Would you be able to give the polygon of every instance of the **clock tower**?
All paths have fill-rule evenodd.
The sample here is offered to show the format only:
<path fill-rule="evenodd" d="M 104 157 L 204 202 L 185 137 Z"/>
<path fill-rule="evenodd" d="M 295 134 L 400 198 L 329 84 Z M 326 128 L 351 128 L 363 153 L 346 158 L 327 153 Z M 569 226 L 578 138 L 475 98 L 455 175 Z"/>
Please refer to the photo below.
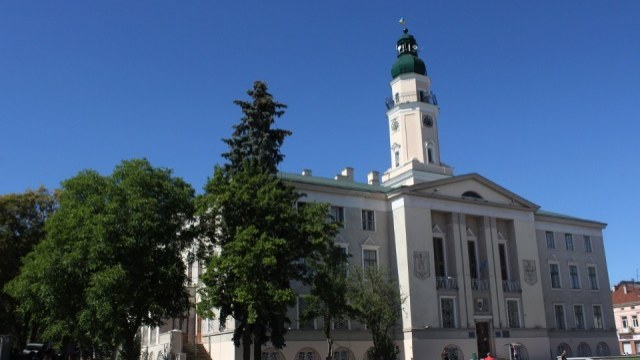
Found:
<path fill-rule="evenodd" d="M 391 70 L 392 79 L 390 83 L 392 96 L 386 100 L 387 114 L 390 136 L 390 146 L 391 166 L 383 175 L 383 183 L 387 186 L 411 185 L 417 183 L 435 180 L 451 176 L 452 169 L 441 162 L 438 135 L 438 121 L 439 109 L 435 95 L 430 89 L 430 79 L 427 75 L 425 63 L 418 57 L 418 46 L 415 39 L 405 26 L 402 37 L 397 41 L 397 59 Z"/>

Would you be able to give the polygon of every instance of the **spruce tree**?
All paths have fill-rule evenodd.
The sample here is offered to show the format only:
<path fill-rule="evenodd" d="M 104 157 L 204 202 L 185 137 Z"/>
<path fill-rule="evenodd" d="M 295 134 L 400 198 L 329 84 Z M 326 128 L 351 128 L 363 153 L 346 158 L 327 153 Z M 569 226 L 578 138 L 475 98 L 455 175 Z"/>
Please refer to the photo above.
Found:
<path fill-rule="evenodd" d="M 199 312 L 206 316 L 212 316 L 212 309 L 217 309 L 222 324 L 231 316 L 235 321 L 234 344 L 243 346 L 243 359 L 250 359 L 252 343 L 254 359 L 260 359 L 262 345 L 269 342 L 278 349 L 285 345 L 284 337 L 290 322 L 286 311 L 296 303 L 297 295 L 292 286 L 293 281 L 308 282 L 309 272 L 305 261 L 320 257 L 334 237 L 337 226 L 327 221 L 327 206 L 321 205 L 297 206 L 301 196 L 292 187 L 281 180 L 277 173 L 277 167 L 284 157 L 280 150 L 284 140 L 292 132 L 273 128 L 275 119 L 283 114 L 285 105 L 274 101 L 265 83 L 257 81 L 249 92 L 252 102 L 236 101 L 244 115 L 230 139 L 223 140 L 229 145 L 229 151 L 222 155 L 229 161 L 223 166 L 215 168 L 213 177 L 209 179 L 199 203 L 200 225 L 206 238 L 211 241 L 212 249 L 207 255 L 205 272 L 201 278 L 204 286 L 200 291 L 202 298 Z"/>

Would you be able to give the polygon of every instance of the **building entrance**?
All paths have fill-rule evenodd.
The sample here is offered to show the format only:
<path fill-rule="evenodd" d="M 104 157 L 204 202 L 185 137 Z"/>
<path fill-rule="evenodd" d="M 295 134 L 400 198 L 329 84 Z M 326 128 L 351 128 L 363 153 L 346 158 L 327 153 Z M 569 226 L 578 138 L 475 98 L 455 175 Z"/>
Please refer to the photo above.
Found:
<path fill-rule="evenodd" d="M 476 322 L 476 336 L 477 342 L 478 358 L 482 358 L 486 357 L 487 353 L 491 351 L 490 342 L 490 335 L 489 322 Z"/>

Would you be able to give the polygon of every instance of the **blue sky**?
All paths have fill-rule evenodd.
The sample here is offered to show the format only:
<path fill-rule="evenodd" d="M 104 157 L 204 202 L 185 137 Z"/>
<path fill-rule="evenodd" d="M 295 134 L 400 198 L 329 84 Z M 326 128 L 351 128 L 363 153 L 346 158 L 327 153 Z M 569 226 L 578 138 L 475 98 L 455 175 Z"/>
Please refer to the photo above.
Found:
<path fill-rule="evenodd" d="M 617 1 L 369 1 L 358 4 L 348 1 L 28 1 L 0 1 L 0 194 L 22 191 L 42 185 L 53 188 L 82 169 L 91 168 L 107 174 L 123 159 L 146 156 L 154 165 L 171 168 L 200 191 L 225 148 L 222 142 L 242 114 L 232 101 L 243 97 L 255 79 L 265 80 L 276 99 L 290 106 L 278 126 L 294 131 L 282 150 L 287 154 L 280 170 L 291 172 L 312 168 L 314 175 L 332 177 L 347 165 L 355 168 L 358 180 L 363 181 L 370 170 L 386 171 L 390 164 L 384 98 L 389 95 L 390 68 L 395 59 L 395 42 L 402 32 L 397 19 L 406 17 L 408 28 L 418 41 L 441 108 L 439 120 L 442 160 L 454 167 L 456 174 L 476 172 L 549 210 L 608 223 L 605 240 L 611 283 L 634 277 L 639 266 L 640 243 L 634 229 L 640 221 L 637 160 L 640 113 L 640 1 Z"/>

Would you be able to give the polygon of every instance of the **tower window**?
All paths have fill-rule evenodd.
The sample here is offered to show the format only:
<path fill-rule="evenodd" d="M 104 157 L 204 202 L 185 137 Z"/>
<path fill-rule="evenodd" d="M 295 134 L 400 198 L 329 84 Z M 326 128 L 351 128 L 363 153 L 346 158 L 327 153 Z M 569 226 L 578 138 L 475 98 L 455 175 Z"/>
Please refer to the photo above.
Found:
<path fill-rule="evenodd" d="M 396 150 L 394 153 L 394 159 L 395 167 L 398 167 L 400 164 L 400 155 L 399 151 Z"/>
<path fill-rule="evenodd" d="M 433 151 L 431 147 L 428 147 L 427 150 L 427 159 L 429 164 L 432 164 L 434 162 L 433 155 Z"/>

